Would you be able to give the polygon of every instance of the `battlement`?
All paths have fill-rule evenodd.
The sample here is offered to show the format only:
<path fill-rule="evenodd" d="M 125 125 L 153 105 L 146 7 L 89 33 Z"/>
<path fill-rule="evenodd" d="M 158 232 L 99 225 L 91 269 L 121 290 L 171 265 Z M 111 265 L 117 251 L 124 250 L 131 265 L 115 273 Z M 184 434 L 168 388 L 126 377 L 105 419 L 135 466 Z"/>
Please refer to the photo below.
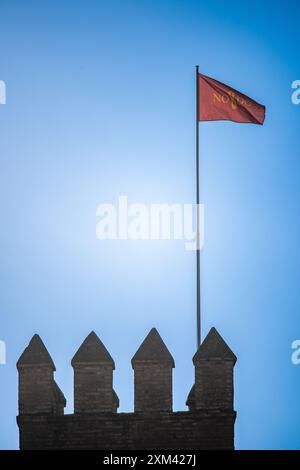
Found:
<path fill-rule="evenodd" d="M 131 360 L 134 373 L 134 413 L 117 413 L 119 399 L 113 387 L 113 372 L 116 364 L 105 346 L 94 332 L 90 333 L 76 352 L 71 362 L 74 372 L 74 414 L 64 415 L 66 399 L 54 379 L 55 365 L 39 335 L 34 335 L 29 344 L 17 362 L 17 367 L 19 374 L 19 414 L 17 418 L 20 434 L 20 449 L 169 449 L 234 449 L 234 426 L 236 414 L 233 408 L 234 389 L 233 384 L 233 369 L 236 361 L 236 357 L 215 328 L 211 329 L 193 358 L 195 369 L 195 380 L 187 399 L 188 411 L 172 412 L 172 376 L 175 365 L 174 359 L 156 329 L 153 327 Z"/>

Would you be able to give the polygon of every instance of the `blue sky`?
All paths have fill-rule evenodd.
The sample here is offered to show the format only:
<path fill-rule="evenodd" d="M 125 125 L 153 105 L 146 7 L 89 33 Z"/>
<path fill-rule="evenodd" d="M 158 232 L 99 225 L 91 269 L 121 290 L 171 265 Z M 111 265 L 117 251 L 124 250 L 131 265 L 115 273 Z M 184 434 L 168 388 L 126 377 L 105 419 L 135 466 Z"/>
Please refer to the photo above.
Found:
<path fill-rule="evenodd" d="M 123 412 L 133 408 L 133 375 L 129 361 L 152 326 L 156 326 L 174 357 L 174 409 L 185 409 L 185 400 L 193 381 L 192 357 L 195 351 L 195 255 L 185 251 L 183 241 L 98 241 L 95 235 L 97 206 L 103 202 L 116 202 L 120 195 L 127 195 L 130 202 L 154 203 L 195 202 L 194 122 L 195 108 L 194 65 L 199 63 L 201 72 L 228 84 L 267 106 L 267 117 L 264 127 L 223 122 L 200 123 L 201 199 L 205 206 L 205 244 L 202 255 L 202 299 L 204 335 L 214 325 L 239 357 L 235 370 L 236 447 L 243 449 L 299 449 L 300 368 L 291 363 L 291 342 L 300 338 L 299 308 L 300 238 L 299 206 L 300 188 L 299 129 L 300 107 L 291 104 L 291 82 L 299 78 L 299 3 L 295 1 L 206 1 L 149 0 L 72 1 L 0 0 L 0 79 L 7 83 L 7 105 L 0 105 L 0 188 L 1 202 L 0 339 L 7 343 L 7 365 L 0 365 L 0 449 L 18 448 L 16 361 L 34 333 L 40 333 L 57 367 L 56 378 L 68 401 L 67 413 L 73 411 L 71 358 L 87 334 L 95 329 L 116 362 L 114 382 Z"/>

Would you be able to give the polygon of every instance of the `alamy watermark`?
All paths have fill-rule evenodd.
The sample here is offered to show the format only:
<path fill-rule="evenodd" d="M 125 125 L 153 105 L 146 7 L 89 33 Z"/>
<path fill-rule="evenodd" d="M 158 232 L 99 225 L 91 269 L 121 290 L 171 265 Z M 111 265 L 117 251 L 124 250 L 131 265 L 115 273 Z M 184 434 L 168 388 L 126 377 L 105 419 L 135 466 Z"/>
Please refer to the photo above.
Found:
<path fill-rule="evenodd" d="M 193 204 L 166 203 L 152 204 L 135 203 L 129 204 L 127 196 L 119 196 L 117 205 L 106 203 L 101 204 L 97 207 L 96 216 L 100 218 L 96 228 L 96 235 L 99 240 L 181 240 L 185 241 L 185 250 L 190 251 L 194 251 L 203 247 L 204 241 L 204 206 Z"/>
<path fill-rule="evenodd" d="M 0 340 L 0 365 L 5 365 L 6 363 L 6 345 L 4 341 Z"/>
<path fill-rule="evenodd" d="M 291 355 L 291 360 L 292 364 L 296 365 L 300 365 L 300 339 L 298 340 L 294 340 L 291 345 L 291 348 L 293 351 Z M 299 105 L 300 103 L 300 80 L 294 80 L 291 85 L 291 87 L 293 91 L 291 96 L 291 100 L 294 105 Z"/>
<path fill-rule="evenodd" d="M 2 105 L 6 104 L 6 85 L 4 81 L 2 80 L 0 80 L 0 105 Z"/>
<path fill-rule="evenodd" d="M 295 365 L 299 365 L 300 363 L 300 340 L 294 340 L 291 345 L 291 348 L 294 350 L 291 356 L 291 362 Z"/>
<path fill-rule="evenodd" d="M 299 105 L 300 103 L 300 80 L 294 80 L 292 83 L 291 88 L 295 91 L 293 91 L 291 96 L 291 100 L 294 105 Z"/>

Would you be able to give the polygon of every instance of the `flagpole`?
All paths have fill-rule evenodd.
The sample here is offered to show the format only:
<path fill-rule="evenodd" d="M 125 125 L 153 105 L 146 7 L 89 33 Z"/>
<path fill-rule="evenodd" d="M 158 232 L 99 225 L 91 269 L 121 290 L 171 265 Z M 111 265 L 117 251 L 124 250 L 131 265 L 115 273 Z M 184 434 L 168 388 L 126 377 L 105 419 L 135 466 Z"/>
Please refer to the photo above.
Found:
<path fill-rule="evenodd" d="M 197 234 L 196 257 L 196 307 L 197 341 L 197 350 L 201 343 L 201 307 L 200 284 L 200 217 L 199 213 L 200 195 L 199 172 L 199 67 L 200 66 L 196 65 L 196 193 L 197 215 Z"/>

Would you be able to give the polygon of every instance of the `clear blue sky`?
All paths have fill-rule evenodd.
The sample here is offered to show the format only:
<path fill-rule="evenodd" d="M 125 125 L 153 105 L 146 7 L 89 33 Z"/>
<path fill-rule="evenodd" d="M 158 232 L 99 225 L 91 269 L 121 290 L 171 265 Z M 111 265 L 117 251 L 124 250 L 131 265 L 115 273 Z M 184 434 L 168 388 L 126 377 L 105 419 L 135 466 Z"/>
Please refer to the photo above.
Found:
<path fill-rule="evenodd" d="M 67 412 L 72 412 L 72 370 L 69 361 L 87 334 L 95 329 L 116 361 L 115 386 L 123 411 L 133 409 L 133 379 L 130 360 L 150 328 L 155 325 L 175 358 L 174 385 L 174 409 L 185 409 L 185 400 L 193 381 L 192 357 L 195 351 L 195 254 L 186 252 L 182 241 L 97 241 L 95 208 L 102 202 L 116 202 L 119 195 L 127 195 L 130 202 L 193 202 L 195 198 L 194 137 L 194 64 L 199 63 L 202 72 L 228 84 L 267 106 L 266 126 L 242 125 L 227 122 L 201 123 L 201 198 L 205 206 L 205 245 L 202 258 L 204 333 L 215 325 L 239 358 L 235 370 L 236 448 L 300 448 L 299 420 L 300 416 L 300 366 L 291 365 L 291 342 L 300 338 L 299 312 L 300 240 L 299 204 L 300 190 L 299 126 L 300 106 L 291 105 L 291 81 L 300 79 L 299 20 L 299 1 L 211 1 L 144 0 L 74 1 L 0 0 L 0 78 L 7 84 L 7 104 L 0 107 L 0 201 L 1 207 L 0 338 L 7 343 L 7 365 L 0 367 L 0 448 L 18 448 L 16 361 L 33 334 L 39 332 L 57 366 L 56 379 L 68 399 Z"/>

